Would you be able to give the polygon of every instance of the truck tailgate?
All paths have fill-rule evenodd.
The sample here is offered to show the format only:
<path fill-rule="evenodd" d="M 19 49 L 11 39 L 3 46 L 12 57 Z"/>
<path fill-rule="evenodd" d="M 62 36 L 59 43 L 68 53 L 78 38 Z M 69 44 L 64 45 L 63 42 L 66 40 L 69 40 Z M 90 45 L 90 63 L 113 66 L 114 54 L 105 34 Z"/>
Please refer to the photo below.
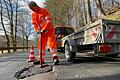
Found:
<path fill-rule="evenodd" d="M 104 38 L 104 42 L 107 43 L 120 43 L 120 22 L 118 21 L 109 21 L 105 23 L 104 24 L 103 29 L 103 33 L 104 35 L 103 34 Z"/>

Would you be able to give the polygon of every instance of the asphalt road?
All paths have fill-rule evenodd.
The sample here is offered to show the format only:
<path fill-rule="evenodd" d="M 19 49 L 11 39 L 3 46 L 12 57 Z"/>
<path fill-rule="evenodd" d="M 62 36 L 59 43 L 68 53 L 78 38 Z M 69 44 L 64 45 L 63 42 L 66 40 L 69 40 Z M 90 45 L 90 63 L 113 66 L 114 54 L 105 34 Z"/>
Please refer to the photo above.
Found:
<path fill-rule="evenodd" d="M 28 58 L 30 52 L 28 51 L 23 51 L 25 52 L 21 51 L 21 52 L 11 53 L 13 54 L 8 54 L 1 56 L 0 57 L 0 80 L 17 80 L 14 76 L 16 72 L 20 71 L 21 70 L 30 64 L 32 63 L 27 63 L 26 61 Z M 47 62 L 50 66 L 52 64 L 51 53 L 50 55 L 48 51 L 47 53 L 49 54 L 45 57 L 47 57 L 46 60 L 46 64 Z M 35 49 L 35 54 L 37 60 L 38 53 L 37 49 L 36 51 Z"/>
<path fill-rule="evenodd" d="M 85 54 L 82 54 L 78 53 L 76 59 L 75 57 L 75 61 L 70 63 L 71 62 L 67 62 L 64 57 L 64 53 L 59 52 L 60 64 L 54 67 L 55 71 L 55 72 L 57 75 L 57 79 L 60 80 L 120 80 L 120 57 L 119 57 L 116 59 L 112 59 L 97 57 L 92 57 Z M 5 56 L 0 57 L 0 80 L 17 80 L 17 79 L 13 77 L 16 72 L 25 66 L 29 64 L 27 63 L 26 62 L 28 56 L 28 52 L 18 52 L 14 54 L 10 54 Z M 46 57 L 46 61 L 48 64 L 52 64 L 51 56 L 52 55 L 48 53 Z M 37 79 L 35 80 L 40 80 L 38 79 Z M 37 52 L 36 53 L 37 55 Z"/>
<path fill-rule="evenodd" d="M 28 52 L 19 52 L 12 54 L 8 54 L 4 56 L 1 56 L 0 59 L 0 80 L 17 80 L 17 79 L 13 77 L 16 71 L 20 70 L 20 69 L 26 65 L 27 65 L 25 61 L 26 61 L 27 57 L 26 59 L 27 55 L 26 57 L 27 53 Z"/>
<path fill-rule="evenodd" d="M 69 63 L 65 61 L 63 63 L 61 60 L 61 64 L 57 66 L 56 67 L 56 71 L 58 78 L 58 80 L 120 80 L 120 54 L 117 58 L 111 59 L 113 58 L 103 57 L 96 57 L 90 56 L 86 54 L 82 54 L 78 53 L 76 58 L 74 59 L 76 60 L 71 63 Z"/>

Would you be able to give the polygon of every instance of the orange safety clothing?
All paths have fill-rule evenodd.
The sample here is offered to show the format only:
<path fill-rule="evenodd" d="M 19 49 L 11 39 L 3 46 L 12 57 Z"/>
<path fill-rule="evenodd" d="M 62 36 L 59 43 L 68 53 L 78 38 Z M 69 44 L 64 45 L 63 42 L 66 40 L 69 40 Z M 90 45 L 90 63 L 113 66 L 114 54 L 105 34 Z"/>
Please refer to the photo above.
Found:
<path fill-rule="evenodd" d="M 42 15 L 41 14 L 34 12 L 32 14 L 32 23 L 34 26 L 35 31 L 38 32 L 39 29 L 40 31 L 40 24 L 43 22 L 41 21 Z"/>
<path fill-rule="evenodd" d="M 34 26 L 35 31 L 38 32 L 38 30 L 46 30 L 46 32 L 42 33 L 42 37 L 43 38 L 39 39 L 38 45 L 39 51 L 40 53 L 40 44 L 42 44 L 42 48 L 41 46 L 42 52 L 42 62 L 44 62 L 45 52 L 45 48 L 47 44 L 48 40 L 49 42 L 50 45 L 49 45 L 51 49 L 52 57 L 52 59 L 58 59 L 58 55 L 56 45 L 56 39 L 55 32 L 55 28 L 52 23 L 53 19 L 52 16 L 48 10 L 49 9 L 43 8 L 41 12 L 40 10 L 40 14 L 39 12 L 33 12 L 32 15 L 32 23 Z M 40 56 L 39 54 L 38 61 L 40 60 Z M 42 40 L 42 43 L 40 43 L 40 40 Z"/>

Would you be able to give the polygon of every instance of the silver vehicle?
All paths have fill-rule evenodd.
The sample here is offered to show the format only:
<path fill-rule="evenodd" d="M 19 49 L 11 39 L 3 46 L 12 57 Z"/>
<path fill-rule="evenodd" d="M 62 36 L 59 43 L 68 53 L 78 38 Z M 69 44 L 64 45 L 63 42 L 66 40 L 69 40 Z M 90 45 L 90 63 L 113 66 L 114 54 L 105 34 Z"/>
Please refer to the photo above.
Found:
<path fill-rule="evenodd" d="M 95 56 L 96 55 L 106 55 L 112 57 L 116 57 L 120 51 L 120 21 L 110 20 L 105 19 L 101 19 L 97 21 L 96 22 L 83 27 L 75 32 L 63 38 L 62 39 L 62 47 L 64 48 L 65 52 L 65 56 L 68 61 L 70 61 L 74 60 L 75 56 L 76 56 L 76 52 L 85 51 L 91 50 L 94 51 Z"/>

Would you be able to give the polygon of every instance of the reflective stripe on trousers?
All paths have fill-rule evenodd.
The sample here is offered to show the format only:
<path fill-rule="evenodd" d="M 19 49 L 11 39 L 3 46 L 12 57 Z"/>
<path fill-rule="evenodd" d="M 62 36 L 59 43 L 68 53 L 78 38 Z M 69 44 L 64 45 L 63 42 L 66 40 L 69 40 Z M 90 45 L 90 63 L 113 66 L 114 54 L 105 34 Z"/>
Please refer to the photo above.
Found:
<path fill-rule="evenodd" d="M 52 55 L 52 59 L 58 59 L 58 54 L 56 49 L 52 50 L 51 51 Z"/>
<path fill-rule="evenodd" d="M 45 50 L 42 50 L 42 62 L 44 62 L 45 58 L 44 60 L 45 56 Z M 39 50 L 38 62 L 39 60 L 40 62 L 40 54 L 41 50 Z"/>
<path fill-rule="evenodd" d="M 46 61 L 45 60 L 44 57 L 46 56 L 42 56 L 42 62 Z M 40 56 L 39 54 L 37 62 L 38 61 L 40 61 Z"/>

